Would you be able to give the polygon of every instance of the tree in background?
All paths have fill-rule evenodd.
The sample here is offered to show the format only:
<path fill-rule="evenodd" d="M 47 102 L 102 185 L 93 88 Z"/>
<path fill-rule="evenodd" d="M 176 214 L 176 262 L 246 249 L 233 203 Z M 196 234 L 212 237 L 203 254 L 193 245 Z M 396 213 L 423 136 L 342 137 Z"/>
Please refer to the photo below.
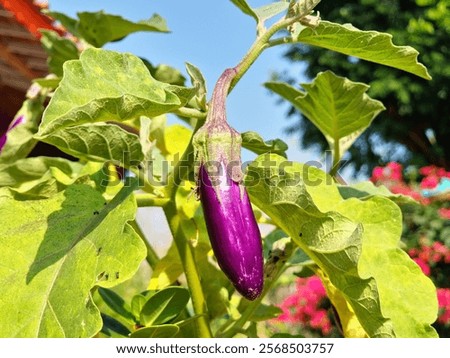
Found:
<path fill-rule="evenodd" d="M 352 80 L 368 83 L 371 87 L 368 93 L 371 97 L 381 100 L 386 108 L 350 149 L 347 156 L 356 172 L 369 174 L 375 165 L 393 160 L 406 164 L 422 165 L 428 163 L 450 169 L 450 68 L 448 60 L 450 56 L 450 0 L 350 0 L 338 7 L 333 1 L 324 1 L 319 4 L 320 15 L 325 20 L 352 24 L 360 29 L 385 31 L 392 34 L 396 45 L 410 44 L 420 52 L 420 61 L 426 65 L 433 80 L 427 81 L 410 74 L 388 67 L 380 67 L 375 64 L 321 48 L 298 44 L 291 46 L 285 55 L 292 62 L 306 61 L 307 65 L 305 72 L 307 77 L 314 78 L 317 73 L 329 69 L 341 76 L 346 76 Z M 317 128 L 300 114 L 300 119 L 288 127 L 288 132 L 300 134 L 300 143 L 303 148 L 314 148 L 327 149 L 327 143 Z M 284 74 L 278 76 L 292 83 L 299 81 Z M 292 106 L 289 112 L 290 117 L 299 114 Z"/>

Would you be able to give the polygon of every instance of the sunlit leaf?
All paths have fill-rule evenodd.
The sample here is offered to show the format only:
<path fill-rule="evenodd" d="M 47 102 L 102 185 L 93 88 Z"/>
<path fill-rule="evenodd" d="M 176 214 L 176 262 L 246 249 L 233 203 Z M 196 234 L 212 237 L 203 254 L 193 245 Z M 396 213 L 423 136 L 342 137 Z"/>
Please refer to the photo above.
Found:
<path fill-rule="evenodd" d="M 5 189 L 0 190 L 0 214 L 2 218 L 2 224 L 0 228 L 0 284 L 3 288 L 0 300 L 1 320 L 9 323 L 0 325 L 0 337 L 89 337 L 95 335 L 103 327 L 99 311 L 92 301 L 91 290 L 95 285 L 103 287 L 112 287 L 130 278 L 137 270 L 141 261 L 145 258 L 145 245 L 127 222 L 134 219 L 136 204 L 130 192 L 134 187 L 125 188 L 108 205 L 101 194 L 87 185 L 72 185 L 65 190 L 46 200 L 18 201 Z"/>
<path fill-rule="evenodd" d="M 67 185 L 72 183 L 80 173 L 82 166 L 80 163 L 70 161 L 62 158 L 44 157 L 31 157 L 29 158 L 20 159 L 13 163 L 5 165 L 0 165 L 0 187 L 8 187 L 18 193 L 31 197 L 49 197 L 64 189 Z"/>
<path fill-rule="evenodd" d="M 392 43 L 392 35 L 375 31 L 363 31 L 356 28 L 350 24 L 343 25 L 326 21 L 320 21 L 319 25 L 313 28 L 309 27 L 305 27 L 294 40 L 306 44 L 317 46 L 373 62 L 392 67 L 414 74 L 425 79 L 431 79 L 431 78 L 425 66 L 417 61 L 419 53 L 413 48 L 409 46 L 397 46 Z"/>
<path fill-rule="evenodd" d="M 343 154 L 384 108 L 382 103 L 369 97 L 365 92 L 368 90 L 369 86 L 362 83 L 353 82 L 344 77 L 336 76 L 332 71 L 320 72 L 311 84 L 302 84 L 305 92 L 296 89 L 284 83 L 268 82 L 265 86 L 289 101 L 297 108 L 320 130 L 327 140 L 331 149 L 336 151 L 340 159 Z"/>
<path fill-rule="evenodd" d="M 248 131 L 241 133 L 242 141 L 242 147 L 252 151 L 257 154 L 263 154 L 268 152 L 277 154 L 286 157 L 286 152 L 289 146 L 282 140 L 277 138 L 277 139 L 265 141 L 263 139 L 259 134 L 255 132 Z"/>
<path fill-rule="evenodd" d="M 96 12 L 82 12 L 78 13 L 78 19 L 74 19 L 62 13 L 51 11 L 46 12 L 56 20 L 60 21 L 62 25 L 66 27 L 69 32 L 78 37 L 81 37 L 93 46 L 100 47 L 109 42 L 120 40 L 132 33 L 140 31 L 163 32 L 168 32 L 167 24 L 163 18 L 157 14 L 146 20 L 135 22 L 130 21 L 120 16 L 116 15 L 107 14 L 102 11 Z"/>
<path fill-rule="evenodd" d="M 371 337 L 435 337 L 436 333 L 431 326 L 437 316 L 437 305 L 435 288 L 430 280 L 422 273 L 420 269 L 398 246 L 402 229 L 400 208 L 386 197 L 372 196 L 364 200 L 354 198 L 345 200 L 340 196 L 338 189 L 330 177 L 316 168 L 287 161 L 281 157 L 274 155 L 262 155 L 249 168 L 249 174 L 246 180 L 246 187 L 253 202 L 265 211 L 280 228 L 286 232 L 319 267 L 334 286 L 340 291 L 354 311 L 363 329 Z"/>

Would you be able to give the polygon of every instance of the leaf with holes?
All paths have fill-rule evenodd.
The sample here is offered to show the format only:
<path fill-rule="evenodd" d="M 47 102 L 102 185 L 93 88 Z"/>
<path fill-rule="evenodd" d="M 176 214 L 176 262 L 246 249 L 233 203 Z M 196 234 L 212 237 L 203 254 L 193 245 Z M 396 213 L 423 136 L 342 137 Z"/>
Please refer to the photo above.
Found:
<path fill-rule="evenodd" d="M 91 297 L 91 291 L 94 286 L 112 287 L 130 278 L 137 270 L 146 253 L 144 244 L 128 223 L 135 218 L 136 204 L 130 193 L 134 189 L 134 185 L 124 189 L 107 205 L 101 194 L 87 185 L 71 185 L 65 190 L 48 199 L 25 201 L 15 200 L 14 195 L 6 189 L 0 189 L 0 214 L 2 218 L 2 224 L 0 228 L 0 282 L 2 293 L 0 301 L 1 322 L 9 324 L 0 324 L 0 337 L 91 337 L 102 329 L 102 320 L 100 314 Z"/>

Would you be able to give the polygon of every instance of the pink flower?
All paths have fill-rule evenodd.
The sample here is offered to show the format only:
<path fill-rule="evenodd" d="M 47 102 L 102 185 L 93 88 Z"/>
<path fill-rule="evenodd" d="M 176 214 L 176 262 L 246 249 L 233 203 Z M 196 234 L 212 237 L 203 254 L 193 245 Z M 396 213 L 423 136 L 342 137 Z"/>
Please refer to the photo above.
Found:
<path fill-rule="evenodd" d="M 440 216 L 445 219 L 450 219 L 450 208 L 440 208 L 438 211 Z"/>
<path fill-rule="evenodd" d="M 402 180 L 402 169 L 403 169 L 401 164 L 395 162 L 391 162 L 387 164 L 386 169 L 387 167 L 390 171 L 390 173 L 389 178 L 392 180 L 398 181 Z"/>
<path fill-rule="evenodd" d="M 292 324 L 299 323 L 306 327 L 317 331 L 321 331 L 323 335 L 328 335 L 332 329 L 332 324 L 325 309 L 320 308 L 320 303 L 326 296 L 326 291 L 319 277 L 315 276 L 307 278 L 298 278 L 296 284 L 296 292 L 285 299 L 280 306 L 283 312 L 276 320 Z"/>
<path fill-rule="evenodd" d="M 429 276 L 431 272 L 431 270 L 427 263 L 423 260 L 420 258 L 415 258 L 413 259 L 416 263 L 421 269 L 423 273 L 427 276 Z"/>
<path fill-rule="evenodd" d="M 438 241 L 435 241 L 432 245 L 432 247 L 434 251 L 443 255 L 445 255 L 447 253 L 448 249 L 444 244 Z"/>
<path fill-rule="evenodd" d="M 444 168 L 437 168 L 436 173 L 436 174 L 439 178 L 446 177 L 447 172 L 446 171 Z"/>
<path fill-rule="evenodd" d="M 446 288 L 438 288 L 437 291 L 437 295 L 439 307 L 441 311 L 437 321 L 443 324 L 447 324 L 450 323 L 450 289 Z"/>
<path fill-rule="evenodd" d="M 419 173 L 423 176 L 428 176 L 435 172 L 436 167 L 432 165 L 428 166 L 426 166 L 419 169 Z"/>
<path fill-rule="evenodd" d="M 439 183 L 439 181 L 440 181 L 438 177 L 434 175 L 430 175 L 430 176 L 425 177 L 420 184 L 420 187 L 423 189 L 432 189 L 436 187 Z"/>
<path fill-rule="evenodd" d="M 307 283 L 307 285 L 317 296 L 322 297 L 326 295 L 326 292 L 321 280 L 320 279 L 320 278 L 316 276 L 312 276 Z"/>
<path fill-rule="evenodd" d="M 376 182 L 382 179 L 383 179 L 384 175 L 384 168 L 379 166 L 378 166 L 373 169 L 371 181 Z"/>
<path fill-rule="evenodd" d="M 429 262 L 431 257 L 432 253 L 431 247 L 427 246 L 422 246 L 422 250 L 420 252 L 419 251 L 418 258 L 424 262 Z"/>
<path fill-rule="evenodd" d="M 411 248 L 408 252 L 409 256 L 413 258 L 418 256 L 419 250 L 416 248 Z"/>

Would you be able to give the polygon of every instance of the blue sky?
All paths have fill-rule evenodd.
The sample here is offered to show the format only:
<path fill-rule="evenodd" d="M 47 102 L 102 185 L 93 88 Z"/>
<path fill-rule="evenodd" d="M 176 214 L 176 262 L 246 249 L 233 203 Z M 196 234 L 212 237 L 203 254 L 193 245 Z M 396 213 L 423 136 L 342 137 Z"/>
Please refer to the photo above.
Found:
<path fill-rule="evenodd" d="M 149 18 L 153 13 L 157 13 L 165 18 L 172 32 L 168 34 L 150 33 L 136 33 L 117 43 L 108 45 L 107 48 L 123 52 L 129 52 L 148 59 L 154 64 L 164 63 L 180 69 L 185 75 L 184 63 L 189 62 L 200 68 L 207 81 L 208 90 L 211 91 L 216 80 L 225 69 L 236 65 L 247 51 L 255 38 L 255 23 L 252 18 L 243 14 L 228 0 L 192 0 L 188 1 L 178 0 L 95 0 L 83 1 L 49 0 L 50 8 L 74 16 L 79 11 L 97 11 L 102 9 L 109 13 L 119 15 L 134 21 Z M 288 153 L 290 159 L 302 162 L 318 159 L 318 154 L 299 150 L 295 137 L 288 138 L 283 130 L 291 122 L 286 119 L 287 105 L 277 105 L 277 96 L 272 96 L 262 85 L 274 71 L 286 70 L 298 76 L 301 72 L 301 66 L 293 64 L 281 58 L 287 47 L 277 47 L 265 51 L 246 74 L 229 96 L 227 110 L 230 124 L 241 132 L 249 130 L 257 131 L 266 139 L 281 138 L 289 144 L 290 149 Z M 269 0 L 249 0 L 250 5 L 256 7 L 269 3 Z M 253 159 L 248 153 L 243 153 L 243 160 Z"/>

